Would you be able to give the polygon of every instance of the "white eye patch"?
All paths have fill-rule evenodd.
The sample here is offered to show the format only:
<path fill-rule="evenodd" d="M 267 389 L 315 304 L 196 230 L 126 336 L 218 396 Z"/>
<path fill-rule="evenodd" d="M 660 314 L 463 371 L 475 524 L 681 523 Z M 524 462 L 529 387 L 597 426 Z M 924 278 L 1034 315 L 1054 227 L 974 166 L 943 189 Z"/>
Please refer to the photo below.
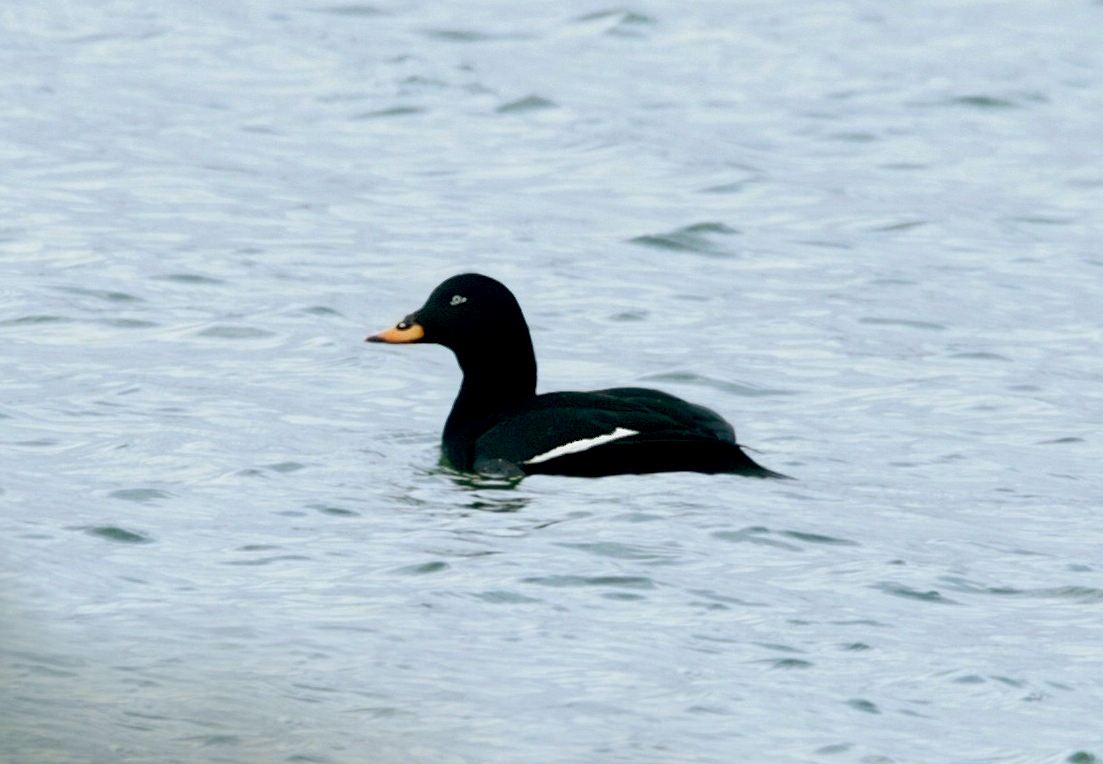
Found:
<path fill-rule="evenodd" d="M 452 296 L 450 303 L 451 306 L 455 306 L 466 302 L 467 298 L 461 295 L 457 294 Z"/>

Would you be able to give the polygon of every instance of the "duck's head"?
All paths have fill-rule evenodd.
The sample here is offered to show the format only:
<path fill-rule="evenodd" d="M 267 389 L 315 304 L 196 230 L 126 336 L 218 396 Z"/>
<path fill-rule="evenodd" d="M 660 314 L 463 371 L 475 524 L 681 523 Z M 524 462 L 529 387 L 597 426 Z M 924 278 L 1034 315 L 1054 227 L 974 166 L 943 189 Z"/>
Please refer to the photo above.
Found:
<path fill-rule="evenodd" d="M 528 329 L 520 308 L 513 294 L 500 282 L 479 274 L 470 273 L 451 277 L 436 287 L 422 307 L 404 318 L 394 327 L 367 337 L 367 342 L 402 343 L 434 343 L 448 347 L 459 354 L 469 347 L 493 347 L 503 340 L 512 340 L 520 331 L 527 339 Z"/>

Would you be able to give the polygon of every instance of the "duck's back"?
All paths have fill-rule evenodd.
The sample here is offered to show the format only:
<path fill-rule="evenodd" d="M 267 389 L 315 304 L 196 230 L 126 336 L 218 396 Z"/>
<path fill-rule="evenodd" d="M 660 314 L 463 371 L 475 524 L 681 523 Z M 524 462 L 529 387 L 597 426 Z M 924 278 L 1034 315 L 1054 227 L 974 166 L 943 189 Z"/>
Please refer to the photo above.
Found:
<path fill-rule="evenodd" d="M 502 411 L 474 438 L 471 467 L 478 472 L 507 475 L 544 474 L 587 476 L 673 471 L 718 472 L 773 475 L 746 456 L 736 443 L 732 426 L 712 410 L 660 391 L 642 388 L 614 388 L 589 392 L 562 392 L 533 396 Z"/>

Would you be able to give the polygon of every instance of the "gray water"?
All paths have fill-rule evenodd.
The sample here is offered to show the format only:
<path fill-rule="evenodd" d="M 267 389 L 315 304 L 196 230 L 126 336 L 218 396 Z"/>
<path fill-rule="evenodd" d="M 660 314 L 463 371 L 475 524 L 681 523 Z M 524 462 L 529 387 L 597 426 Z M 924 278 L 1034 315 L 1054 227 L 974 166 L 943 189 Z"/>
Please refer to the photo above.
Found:
<path fill-rule="evenodd" d="M 320 762 L 326 764 L 698 762 L 1022 763 L 1103 761 L 1103 541 L 1101 457 L 1103 300 L 1103 5 L 1098 2 L 632 2 L 417 2 L 14 0 L 0 7 L 0 757 L 15 764 Z M 621 385 L 657 386 L 723 412 L 761 463 L 799 478 L 787 483 L 691 474 L 526 480 L 510 490 L 440 469 L 438 438 L 460 375 L 443 348 L 365 346 L 361 340 L 418 307 L 437 281 L 466 269 L 487 272 L 512 286 L 530 318 L 545 391 Z"/>

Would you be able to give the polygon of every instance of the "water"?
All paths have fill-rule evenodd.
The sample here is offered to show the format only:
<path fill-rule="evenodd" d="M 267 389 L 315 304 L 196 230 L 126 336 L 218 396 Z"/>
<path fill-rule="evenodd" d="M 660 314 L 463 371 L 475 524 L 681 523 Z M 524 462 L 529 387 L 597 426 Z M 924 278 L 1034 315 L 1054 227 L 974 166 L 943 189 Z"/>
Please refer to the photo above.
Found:
<path fill-rule="evenodd" d="M 1103 757 L 1103 536 L 1099 519 L 1103 169 L 1099 162 L 1103 5 L 970 2 L 635 3 L 141 3 L 8 2 L 0 12 L 0 206 L 0 760 L 16 762 L 329 762 L 1091 762 Z M 641 384 L 663 388 L 724 412 L 761 463 L 800 478 L 787 483 L 685 473 L 586 480 L 537 476 L 507 490 L 439 470 L 437 440 L 459 376 L 443 349 L 363 346 L 361 339 L 413 310 L 443 277 L 473 268 L 501 278 L 517 292 L 534 332 L 543 390 Z"/>

